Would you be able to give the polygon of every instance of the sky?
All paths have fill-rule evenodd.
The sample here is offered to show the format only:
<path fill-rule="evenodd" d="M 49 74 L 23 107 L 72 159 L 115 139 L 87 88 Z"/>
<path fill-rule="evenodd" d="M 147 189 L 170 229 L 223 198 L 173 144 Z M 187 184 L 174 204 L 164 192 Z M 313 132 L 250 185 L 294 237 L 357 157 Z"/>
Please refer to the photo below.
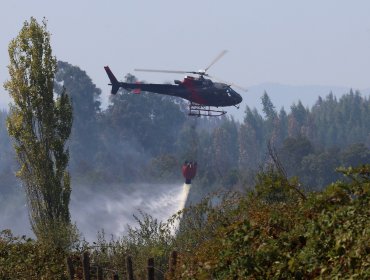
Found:
<path fill-rule="evenodd" d="M 21 1 L 3 1 L 0 6 L 0 84 L 9 79 L 7 68 L 9 61 L 7 50 L 10 40 L 17 36 L 24 22 L 33 16 L 40 22 L 44 16 L 48 21 L 48 30 L 52 34 L 51 41 L 53 51 L 57 59 L 68 62 L 79 67 L 87 73 L 98 87 L 102 89 L 102 100 L 105 105 L 110 90 L 103 66 L 108 65 L 120 80 L 129 72 L 135 74 L 139 79 L 154 83 L 169 82 L 183 77 L 177 74 L 145 73 L 132 72 L 136 68 L 147 68 L 181 70 L 196 70 L 203 69 L 224 49 L 228 50 L 227 54 L 209 70 L 209 74 L 240 85 L 247 88 L 264 83 L 275 83 L 296 86 L 314 85 L 343 87 L 361 89 L 370 87 L 370 1 L 326 0 L 299 1 L 295 0 L 262 0 L 256 1 L 242 0 L 228 1 L 206 0 L 194 0 L 182 1 L 166 0 L 146 1 L 142 0 L 130 1 L 114 0 L 106 1 L 88 0 L 70 1 L 25 0 Z M 4 89 L 0 86 L 0 108 L 5 108 L 10 101 Z"/>

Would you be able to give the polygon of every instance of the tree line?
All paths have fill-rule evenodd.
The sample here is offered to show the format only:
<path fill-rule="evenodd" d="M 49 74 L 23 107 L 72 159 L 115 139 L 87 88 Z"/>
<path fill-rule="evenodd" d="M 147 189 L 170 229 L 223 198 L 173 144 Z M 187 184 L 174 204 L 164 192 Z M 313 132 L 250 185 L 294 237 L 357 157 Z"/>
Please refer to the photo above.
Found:
<path fill-rule="evenodd" d="M 180 167 L 184 160 L 198 160 L 197 186 L 207 192 L 215 188 L 239 189 L 253 184 L 254 174 L 268 162 L 268 143 L 273 146 L 289 176 L 299 176 L 306 188 L 317 189 L 339 178 L 334 168 L 370 162 L 370 100 L 359 92 L 351 91 L 338 99 L 330 93 L 325 98 L 319 97 L 313 108 L 307 108 L 300 102 L 291 106 L 289 113 L 282 107 L 279 111 L 275 108 L 266 92 L 262 95 L 263 112 L 259 112 L 254 108 L 246 107 L 243 121 L 236 121 L 230 116 L 219 118 L 194 118 L 187 116 L 187 104 L 180 99 L 144 92 L 140 95 L 134 95 L 122 90 L 115 96 L 111 96 L 108 108 L 101 109 L 100 97 L 101 91 L 83 70 L 66 62 L 58 61 L 54 87 L 55 92 L 61 92 L 64 87 L 71 97 L 73 110 L 73 125 L 70 139 L 68 143 L 70 154 L 70 171 L 74 180 L 86 182 L 95 185 L 144 181 L 181 181 Z M 14 165 L 10 143 L 4 125 L 7 112 L 2 112 L 0 116 L 1 154 L 0 176 L 6 178 L 5 182 L 11 182 L 9 168 Z M 132 82 L 138 79 L 128 73 L 124 79 Z"/>

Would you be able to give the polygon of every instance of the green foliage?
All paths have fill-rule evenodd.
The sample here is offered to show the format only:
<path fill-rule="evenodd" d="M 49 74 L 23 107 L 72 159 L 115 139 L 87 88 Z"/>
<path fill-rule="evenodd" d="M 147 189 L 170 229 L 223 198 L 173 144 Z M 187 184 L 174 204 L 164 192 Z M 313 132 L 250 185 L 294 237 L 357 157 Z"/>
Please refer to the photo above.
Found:
<path fill-rule="evenodd" d="M 91 248 L 91 258 L 92 262 L 107 269 L 118 271 L 121 278 L 127 273 L 124 265 L 124 261 L 127 256 L 131 256 L 133 264 L 135 279 L 145 279 L 147 270 L 146 268 L 148 258 L 152 256 L 155 260 L 156 274 L 156 279 L 164 279 L 164 274 L 167 269 L 168 257 L 173 247 L 173 243 L 174 237 L 171 233 L 173 229 L 173 221 L 165 222 L 161 222 L 154 218 L 148 214 L 140 212 L 140 216 L 134 216 L 137 222 L 137 227 L 128 227 L 127 233 L 120 238 L 107 240 L 104 231 L 99 233 L 97 242 L 94 242 Z"/>
<path fill-rule="evenodd" d="M 256 176 L 255 192 L 257 196 L 260 200 L 268 202 L 268 203 L 283 202 L 289 201 L 293 199 L 298 199 L 302 198 L 305 199 L 305 195 L 303 194 L 303 190 L 300 189 L 300 185 L 296 177 L 292 178 L 288 180 L 285 175 L 277 171 L 275 167 L 270 165 L 266 169 L 259 172 Z"/>
<path fill-rule="evenodd" d="M 50 247 L 42 243 L 24 237 L 14 237 L 10 230 L 4 230 L 0 232 L 0 279 L 34 280 L 63 279 L 67 279 L 66 274 L 65 260 L 66 254 L 65 252 L 54 247 Z"/>
<path fill-rule="evenodd" d="M 279 152 L 280 157 L 283 164 L 286 169 L 288 175 L 290 176 L 294 175 L 299 176 L 303 173 L 301 163 L 303 158 L 313 153 L 313 147 L 311 143 L 307 138 L 303 137 L 296 138 L 286 138 L 283 142 L 282 146 Z"/>
<path fill-rule="evenodd" d="M 30 22 L 26 21 L 18 36 L 12 40 L 9 46 L 10 63 L 8 67 L 11 79 L 5 83 L 5 87 L 14 101 L 10 108 L 10 113 L 7 120 L 9 135 L 13 138 L 20 169 L 17 174 L 22 181 L 26 191 L 32 228 L 36 236 L 42 241 L 53 244 L 58 247 L 64 248 L 70 245 L 69 233 L 74 231 L 70 223 L 69 204 L 71 190 L 69 173 L 66 171 L 69 155 L 65 148 L 65 144 L 71 132 L 72 120 L 72 108 L 68 95 L 63 91 L 58 98 L 54 100 L 53 86 L 56 67 L 56 59 L 52 55 L 50 43 L 50 36 L 46 28 L 46 19 L 40 26 L 35 19 L 31 17 Z"/>
<path fill-rule="evenodd" d="M 352 180 L 347 183 L 339 182 L 330 186 L 324 191 L 320 193 L 311 193 L 306 200 L 296 199 L 294 192 L 290 192 L 288 187 L 284 187 L 284 181 L 273 175 L 265 174 L 263 182 L 279 186 L 285 195 L 284 199 L 277 199 L 266 201 L 266 196 L 261 196 L 259 191 L 253 192 L 239 201 L 237 210 L 233 210 L 233 219 L 216 229 L 211 239 L 202 242 L 189 251 L 181 254 L 181 261 L 177 268 L 177 279 L 320 279 L 337 278 L 366 279 L 370 277 L 370 195 L 370 165 L 365 165 L 357 168 L 343 169 L 342 172 Z M 272 193 L 276 193 L 276 188 L 271 188 Z"/>

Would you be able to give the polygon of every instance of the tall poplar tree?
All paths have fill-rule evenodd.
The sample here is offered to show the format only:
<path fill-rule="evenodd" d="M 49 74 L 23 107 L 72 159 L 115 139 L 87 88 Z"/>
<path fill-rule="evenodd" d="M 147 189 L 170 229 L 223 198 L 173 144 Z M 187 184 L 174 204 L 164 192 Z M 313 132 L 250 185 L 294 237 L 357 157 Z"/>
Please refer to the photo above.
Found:
<path fill-rule="evenodd" d="M 25 188 L 29 210 L 29 216 L 32 228 L 38 240 L 55 246 L 62 247 L 70 245 L 73 228 L 70 221 L 69 204 L 71 191 L 69 174 L 66 169 L 68 164 L 69 154 L 65 146 L 70 134 L 72 125 L 72 108 L 70 99 L 65 91 L 55 98 L 53 88 L 57 64 L 56 58 L 52 54 L 50 43 L 50 38 L 45 18 L 41 25 L 32 17 L 29 22 L 25 21 L 23 27 L 17 37 L 10 42 L 9 47 L 10 63 L 8 67 L 11 79 L 3 85 L 13 99 L 7 121 L 8 133 L 12 137 L 20 168 L 17 175 L 22 181 Z"/>

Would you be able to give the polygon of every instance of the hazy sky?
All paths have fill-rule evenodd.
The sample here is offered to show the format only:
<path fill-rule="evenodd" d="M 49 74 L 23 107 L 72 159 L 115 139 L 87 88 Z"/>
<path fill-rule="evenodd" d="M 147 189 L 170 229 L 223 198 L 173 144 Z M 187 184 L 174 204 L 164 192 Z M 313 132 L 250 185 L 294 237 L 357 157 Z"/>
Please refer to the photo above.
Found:
<path fill-rule="evenodd" d="M 103 69 L 104 65 L 109 65 L 117 77 L 121 78 L 135 68 L 146 68 L 196 70 L 206 67 L 221 50 L 226 49 L 230 52 L 210 69 L 209 73 L 224 79 L 247 87 L 266 82 L 273 82 L 292 85 L 322 85 L 366 88 L 370 86 L 370 1 L 318 0 L 303 1 L 291 0 L 250 1 L 244 0 L 237 1 L 195 0 L 180 1 L 168 0 L 145 1 L 141 0 L 131 1 L 103 1 L 81 0 L 75 1 L 25 0 L 23 1 L 2 1 L 0 8 L 0 79 L 1 85 L 8 77 L 7 67 L 9 59 L 7 52 L 9 41 L 17 35 L 24 21 L 33 16 L 40 22 L 44 16 L 48 19 L 48 29 L 52 34 L 52 48 L 57 58 L 78 66 L 86 72 L 103 92 L 104 96 L 109 94 L 108 80 Z M 164 82 L 182 78 L 182 75 L 170 74 L 134 73 L 141 79 L 153 82 Z M 8 103 L 5 91 L 1 86 L 0 91 L 0 103 L 2 107 Z"/>

